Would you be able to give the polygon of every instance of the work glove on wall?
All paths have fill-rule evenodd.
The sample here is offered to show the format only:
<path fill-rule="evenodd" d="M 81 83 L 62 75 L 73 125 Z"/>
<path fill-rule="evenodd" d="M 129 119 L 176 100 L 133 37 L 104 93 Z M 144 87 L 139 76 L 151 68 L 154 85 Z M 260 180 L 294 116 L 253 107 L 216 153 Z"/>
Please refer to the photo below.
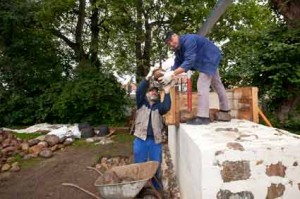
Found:
<path fill-rule="evenodd" d="M 154 67 L 150 67 L 150 69 L 146 77 L 145 77 L 147 81 L 152 77 L 154 71 L 160 68 L 158 67 L 160 66 L 152 66 Z"/>

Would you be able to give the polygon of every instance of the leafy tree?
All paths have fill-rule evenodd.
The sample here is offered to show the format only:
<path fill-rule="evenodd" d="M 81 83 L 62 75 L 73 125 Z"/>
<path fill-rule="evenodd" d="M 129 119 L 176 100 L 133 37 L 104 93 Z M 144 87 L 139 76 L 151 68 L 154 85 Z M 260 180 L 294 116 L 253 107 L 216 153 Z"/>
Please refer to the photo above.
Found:
<path fill-rule="evenodd" d="M 276 24 L 276 19 L 272 15 L 272 11 L 266 3 L 262 5 L 256 0 L 251 0 L 249 1 L 240 1 L 237 3 L 232 5 L 221 20 L 219 21 L 212 34 L 220 42 L 223 55 L 222 65 L 220 69 L 224 82 L 227 87 L 251 85 L 252 83 L 252 69 L 250 69 L 259 63 L 254 63 L 252 54 L 256 52 L 256 48 L 253 44 L 259 42 L 259 32 L 266 30 L 272 27 Z"/>
<path fill-rule="evenodd" d="M 241 26 L 235 25 L 235 30 L 227 32 L 229 40 L 222 47 L 225 56 L 222 69 L 224 79 L 227 85 L 236 86 L 257 86 L 259 89 L 259 95 L 265 111 L 268 113 L 269 117 L 274 118 L 274 123 L 277 117 L 279 122 L 277 125 L 284 128 L 291 128 L 295 129 L 299 128 L 299 106 L 299 98 L 297 94 L 299 91 L 299 44 L 299 29 L 286 26 L 284 21 L 280 20 L 271 13 L 270 7 L 264 6 L 256 7 L 251 7 L 251 12 L 236 12 L 239 16 L 241 13 L 249 15 L 247 18 L 239 17 L 241 19 L 251 19 L 251 14 L 254 18 L 255 15 L 263 16 L 261 20 L 248 23 L 247 22 L 241 23 Z M 236 5 L 229 9 L 234 10 Z M 237 20 L 233 20 L 235 23 Z M 227 30 L 222 28 L 226 32 Z"/>
<path fill-rule="evenodd" d="M 5 117 L 1 117 L 0 124 L 26 124 L 35 122 L 35 109 L 39 95 L 54 82 L 61 80 L 64 67 L 62 63 L 62 59 L 61 55 L 56 48 L 57 43 L 53 41 L 51 36 L 39 29 L 34 13 L 37 8 L 32 2 L 17 1 L 1 1 L 0 21 L 1 25 L 0 30 L 0 45 L 1 49 L 0 60 L 0 112 Z"/>
<path fill-rule="evenodd" d="M 94 68 L 84 68 L 86 69 L 81 69 L 76 78 L 66 82 L 62 82 L 55 85 L 47 90 L 42 97 L 40 105 L 40 116 L 44 117 L 43 120 L 56 123 L 72 123 L 87 122 L 91 124 L 99 124 L 104 123 L 109 124 L 120 123 L 125 117 L 125 109 L 129 102 L 126 96 L 124 89 L 122 89 L 120 84 L 116 82 L 116 78 L 112 74 L 99 72 Z"/>
<path fill-rule="evenodd" d="M 98 36 L 91 36 L 91 43 L 88 53 L 80 50 L 81 46 L 85 50 L 86 46 L 81 43 L 86 40 L 87 34 L 76 33 L 77 37 L 76 42 L 72 43 L 73 52 L 61 43 L 63 40 L 68 41 L 67 34 L 60 37 L 55 36 L 57 33 L 53 27 L 58 27 L 65 24 L 64 28 L 68 29 L 68 24 L 57 23 L 61 21 L 52 20 L 54 25 L 46 28 L 42 26 L 41 21 L 45 25 L 47 20 L 51 21 L 51 17 L 60 15 L 62 19 L 73 21 L 71 16 L 65 16 L 69 13 L 57 14 L 74 7 L 74 1 L 56 2 L 50 5 L 54 7 L 51 12 L 41 11 L 41 8 L 46 9 L 41 3 L 50 3 L 46 1 L 38 3 L 30 1 L 21 1 L 15 0 L 7 2 L 1 2 L 2 8 L 0 14 L 1 25 L 0 34 L 1 47 L 0 62 L 0 114 L 6 116 L 0 118 L 1 125 L 25 125 L 32 124 L 36 122 L 77 122 L 84 121 L 93 123 L 100 122 L 113 123 L 118 121 L 124 117 L 124 106 L 126 103 L 125 94 L 110 71 L 99 71 L 100 64 L 98 55 L 98 51 L 94 51 L 94 43 Z M 94 34 L 93 29 L 89 32 Z M 79 67 L 74 67 L 79 63 Z M 65 30 L 61 28 L 62 33 Z"/>
<path fill-rule="evenodd" d="M 105 30 L 106 28 L 105 24 L 110 15 L 107 12 L 107 6 L 108 2 L 104 1 L 90 0 L 89 1 L 83 0 L 63 0 L 58 2 L 54 0 L 46 0 L 41 2 L 41 10 L 39 13 L 39 18 L 43 25 L 44 29 L 49 31 L 61 41 L 61 47 L 67 51 L 72 55 L 76 65 L 80 67 L 95 67 L 100 70 L 102 64 L 99 57 L 100 49 L 99 50 L 100 38 L 100 33 L 101 29 Z"/>
<path fill-rule="evenodd" d="M 276 114 L 282 126 L 286 128 L 292 126 L 299 128 L 300 124 L 299 114 L 300 116 L 300 100 L 299 96 L 300 88 L 300 61 L 299 57 L 300 49 L 300 31 L 290 30 L 287 27 L 281 26 L 268 31 L 266 34 L 260 35 L 263 42 L 255 44 L 257 45 L 256 55 L 254 58 L 255 62 L 257 63 L 253 69 L 253 84 L 259 86 L 265 103 L 268 109 L 267 110 Z M 286 126 L 287 119 L 289 124 Z"/>
<path fill-rule="evenodd" d="M 192 30 L 194 32 L 198 29 L 198 25 L 203 19 L 202 13 L 208 12 L 210 9 L 205 2 L 193 1 L 184 2 L 178 1 L 165 1 L 161 0 L 157 1 L 141 0 L 130 1 L 118 0 L 107 4 L 108 12 L 111 13 L 107 21 L 109 25 L 106 26 L 106 32 L 99 31 L 103 38 L 107 38 L 106 49 L 104 52 L 106 58 L 109 56 L 113 58 L 110 63 L 115 69 L 121 73 L 128 73 L 135 74 L 137 78 L 137 82 L 146 75 L 150 66 L 158 62 L 160 63 L 167 57 L 167 50 L 162 39 L 165 32 L 172 27 L 176 31 L 188 31 Z M 210 5 L 213 6 L 214 1 L 210 0 Z M 190 7 L 197 7 L 192 12 Z"/>
<path fill-rule="evenodd" d="M 166 58 L 167 50 L 162 40 L 167 29 L 171 28 L 178 32 L 196 32 L 199 26 L 204 20 L 215 3 L 213 0 L 209 0 L 200 2 L 195 0 L 189 1 L 180 1 L 174 0 L 170 1 L 158 0 L 160 1 L 140 0 L 117 0 L 113 1 L 99 0 L 64 0 L 57 3 L 52 0 L 47 0 L 42 3 L 42 11 L 39 18 L 43 23 L 45 28 L 49 30 L 62 41 L 62 48 L 67 50 L 74 56 L 75 62 L 81 66 L 90 65 L 94 65 L 101 70 L 113 70 L 119 73 L 128 73 L 135 74 L 138 81 L 147 74 L 149 67 L 155 63 L 161 62 Z M 191 7 L 196 8 L 191 11 Z"/>
<path fill-rule="evenodd" d="M 0 0 L 0 98 L 1 102 L 0 113 L 8 116 L 0 119 L 1 124 L 10 124 L 14 123 L 27 124 L 39 121 L 63 122 L 81 120 L 94 122 L 105 121 L 110 118 L 115 122 L 120 114 L 115 117 L 111 112 L 105 116 L 107 110 L 115 110 L 114 105 L 107 102 L 108 97 L 103 97 L 102 90 L 103 81 L 111 81 L 105 93 L 115 92 L 120 95 L 110 95 L 123 100 L 123 91 L 119 89 L 118 84 L 111 75 L 113 71 L 122 74 L 135 74 L 138 80 L 145 76 L 150 66 L 165 59 L 167 55 L 167 49 L 162 40 L 166 31 L 171 29 L 179 33 L 196 33 L 199 28 L 209 14 L 216 2 L 215 0 L 196 1 L 160 0 L 156 1 L 144 0 L 66 0 L 22 1 L 18 0 L 6 1 Z M 208 36 L 222 48 L 223 54 L 223 59 L 220 71 L 226 86 L 256 85 L 260 87 L 260 95 L 268 97 L 267 106 L 279 113 L 284 103 L 290 100 L 292 105 L 298 103 L 293 93 L 297 92 L 297 59 L 298 35 L 297 30 L 298 12 L 298 0 L 270 0 L 273 9 L 262 0 L 238 0 L 230 7 L 217 23 Z M 289 92 L 277 92 L 288 85 Z M 282 55 L 285 50 L 289 52 L 287 61 Z M 98 102 L 92 100 L 95 93 L 98 97 Z M 98 103 L 105 104 L 106 108 L 100 107 Z M 82 114 L 90 112 L 90 116 Z M 288 82 L 281 79 L 286 79 L 288 74 Z M 272 13 L 274 9 L 278 16 Z M 86 93 L 87 98 L 82 93 Z"/>

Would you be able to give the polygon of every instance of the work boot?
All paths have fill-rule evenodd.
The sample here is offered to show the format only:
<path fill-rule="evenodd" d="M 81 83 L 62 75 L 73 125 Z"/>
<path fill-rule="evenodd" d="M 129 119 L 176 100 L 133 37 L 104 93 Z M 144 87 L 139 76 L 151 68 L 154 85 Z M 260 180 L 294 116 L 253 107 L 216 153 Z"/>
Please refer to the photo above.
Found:
<path fill-rule="evenodd" d="M 231 115 L 228 113 L 231 111 L 225 111 L 221 110 L 215 113 L 215 120 L 220 121 L 224 121 L 226 122 L 231 121 Z"/>
<path fill-rule="evenodd" d="M 210 123 L 210 119 L 205 117 L 200 117 L 196 116 L 198 117 L 188 120 L 187 121 L 186 123 L 192 125 L 206 125 Z"/>

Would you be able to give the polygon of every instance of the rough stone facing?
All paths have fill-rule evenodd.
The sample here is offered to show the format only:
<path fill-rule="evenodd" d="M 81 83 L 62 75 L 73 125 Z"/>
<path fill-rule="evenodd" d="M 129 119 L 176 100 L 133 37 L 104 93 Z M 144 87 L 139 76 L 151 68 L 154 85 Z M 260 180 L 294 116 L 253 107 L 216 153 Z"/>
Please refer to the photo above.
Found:
<path fill-rule="evenodd" d="M 276 163 L 278 164 L 272 164 L 267 166 L 266 171 L 266 175 L 271 176 L 276 176 L 285 177 L 285 172 L 287 168 L 288 167 L 284 166 L 281 162 Z"/>
<path fill-rule="evenodd" d="M 240 180 L 244 180 L 249 179 L 250 175 L 250 166 L 249 161 L 224 161 L 222 165 L 223 169 L 221 171 L 223 182 L 227 182 Z"/>
<path fill-rule="evenodd" d="M 242 144 L 235 142 L 229 142 L 231 143 L 227 143 L 227 147 L 230 149 L 244 151 L 245 150 Z"/>
<path fill-rule="evenodd" d="M 285 190 L 285 186 L 284 185 L 280 183 L 281 184 L 273 184 L 273 182 L 269 188 L 268 186 L 268 192 L 266 198 L 267 199 L 275 199 L 282 196 L 283 195 Z"/>
<path fill-rule="evenodd" d="M 236 193 L 232 193 L 231 191 L 227 190 L 220 190 L 217 194 L 217 199 L 254 199 L 254 197 L 252 193 L 247 191 L 240 192 Z"/>

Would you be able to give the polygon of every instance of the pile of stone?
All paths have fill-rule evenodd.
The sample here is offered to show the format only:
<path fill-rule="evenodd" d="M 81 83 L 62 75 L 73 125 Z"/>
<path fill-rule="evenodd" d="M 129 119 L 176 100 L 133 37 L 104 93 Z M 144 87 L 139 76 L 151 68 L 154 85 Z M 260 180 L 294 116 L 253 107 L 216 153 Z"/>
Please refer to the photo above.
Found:
<path fill-rule="evenodd" d="M 74 139 L 64 137 L 60 138 L 55 135 L 42 135 L 34 139 L 28 140 L 18 138 L 12 133 L 6 131 L 0 130 L 0 166 L 1 172 L 12 171 L 19 171 L 20 169 L 19 162 L 17 162 L 17 157 L 24 159 L 28 159 L 40 156 L 44 158 L 49 158 L 53 156 L 53 152 L 57 150 L 62 149 L 72 143 Z"/>

